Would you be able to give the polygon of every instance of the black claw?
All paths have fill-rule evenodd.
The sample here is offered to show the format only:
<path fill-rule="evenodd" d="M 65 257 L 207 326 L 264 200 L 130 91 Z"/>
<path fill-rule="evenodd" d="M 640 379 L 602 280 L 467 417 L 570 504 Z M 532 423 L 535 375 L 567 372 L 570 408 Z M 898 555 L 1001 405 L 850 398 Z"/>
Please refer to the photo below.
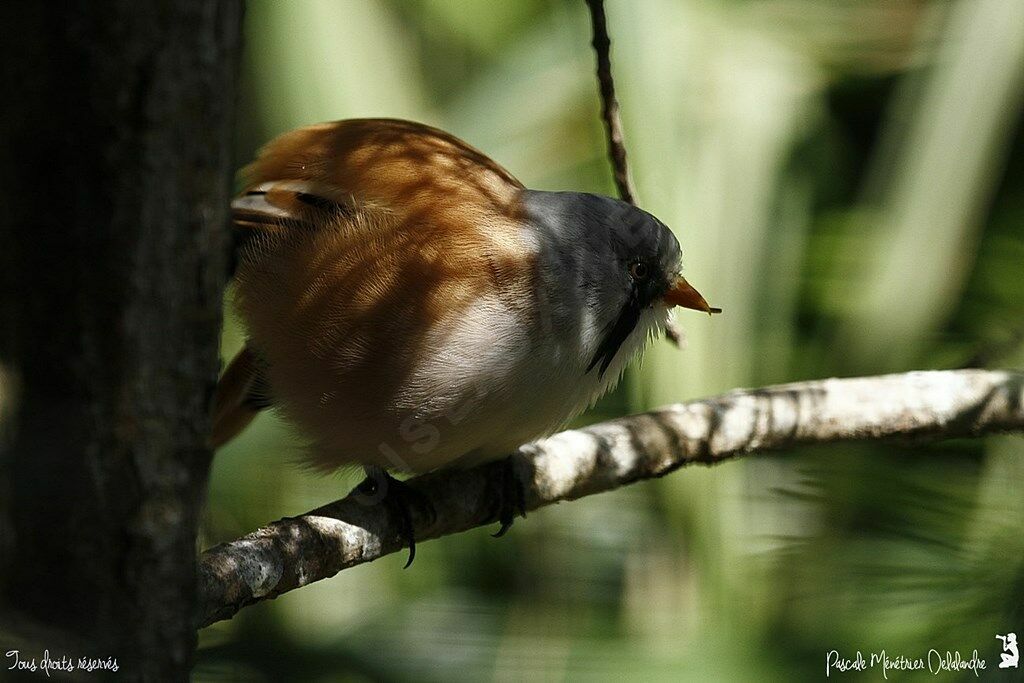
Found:
<path fill-rule="evenodd" d="M 512 527 L 517 514 L 522 517 L 526 518 L 525 499 L 525 490 L 515 471 L 513 456 L 509 456 L 502 464 L 501 469 L 500 488 L 498 493 L 499 503 L 499 511 L 498 520 L 501 525 L 499 529 L 492 537 L 499 538 L 505 535 L 508 530 Z"/>
<path fill-rule="evenodd" d="M 501 524 L 500 529 L 496 533 L 492 534 L 492 538 L 499 538 L 505 535 L 506 532 L 512 527 L 514 520 L 503 520 L 499 520 Z"/>
<path fill-rule="evenodd" d="M 400 532 L 404 539 L 408 548 L 408 557 L 403 569 L 409 568 L 412 564 L 415 558 L 416 552 L 415 533 L 407 501 L 403 499 L 395 502 L 400 522 Z"/>
<path fill-rule="evenodd" d="M 359 491 L 386 506 L 389 518 L 394 520 L 400 536 L 409 552 L 407 561 L 403 568 L 411 567 L 416 555 L 416 547 L 415 530 L 411 510 L 411 505 L 418 505 L 431 520 L 435 516 L 435 512 L 428 498 L 406 483 L 383 472 L 368 473 L 368 478 L 359 485 Z"/>

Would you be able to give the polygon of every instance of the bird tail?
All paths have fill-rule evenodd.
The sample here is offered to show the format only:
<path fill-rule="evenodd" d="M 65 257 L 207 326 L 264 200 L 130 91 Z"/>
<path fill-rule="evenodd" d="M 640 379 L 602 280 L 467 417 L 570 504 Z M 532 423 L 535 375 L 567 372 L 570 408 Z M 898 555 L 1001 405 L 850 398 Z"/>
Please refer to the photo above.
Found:
<path fill-rule="evenodd" d="M 244 347 L 232 360 L 220 378 L 215 394 L 211 436 L 211 445 L 214 450 L 230 441 L 247 426 L 263 408 L 270 404 L 260 394 L 263 383 L 257 357 L 248 347 Z"/>

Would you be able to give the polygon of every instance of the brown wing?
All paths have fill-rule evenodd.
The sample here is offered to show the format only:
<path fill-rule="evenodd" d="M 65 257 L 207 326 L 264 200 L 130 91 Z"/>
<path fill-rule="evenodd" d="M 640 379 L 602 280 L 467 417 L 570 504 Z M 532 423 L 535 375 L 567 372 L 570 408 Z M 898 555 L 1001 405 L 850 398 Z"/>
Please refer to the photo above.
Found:
<path fill-rule="evenodd" d="M 518 204 L 523 185 L 505 169 L 468 144 L 443 131 L 418 123 L 392 119 L 354 119 L 311 126 L 283 134 L 265 147 L 255 161 L 242 171 L 247 193 L 265 193 L 268 202 L 286 211 L 308 212 L 317 199 L 330 208 L 354 203 L 376 205 L 394 213 L 400 224 L 423 221 L 463 224 L 467 208 L 486 216 L 514 217 L 518 212 Z"/>

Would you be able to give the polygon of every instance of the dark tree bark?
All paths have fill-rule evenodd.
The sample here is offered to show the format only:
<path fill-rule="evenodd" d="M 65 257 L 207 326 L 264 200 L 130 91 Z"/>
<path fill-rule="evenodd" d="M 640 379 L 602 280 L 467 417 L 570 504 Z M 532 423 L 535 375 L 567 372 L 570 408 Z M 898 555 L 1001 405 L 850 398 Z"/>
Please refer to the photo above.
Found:
<path fill-rule="evenodd" d="M 119 658 L 119 678 L 171 680 L 187 678 L 195 643 L 195 538 L 210 457 L 207 445 L 209 405 L 218 370 L 217 346 L 228 250 L 226 216 L 233 163 L 230 155 L 242 13 L 241 0 L 90 0 L 86 2 L 6 2 L 0 9 L 0 67 L 4 75 L 0 172 L 0 452 L 0 586 L 6 620 L 27 619 L 46 633 L 59 633 L 86 650 L 66 655 Z M 45 640 L 24 656 L 60 655 L 59 645 Z"/>

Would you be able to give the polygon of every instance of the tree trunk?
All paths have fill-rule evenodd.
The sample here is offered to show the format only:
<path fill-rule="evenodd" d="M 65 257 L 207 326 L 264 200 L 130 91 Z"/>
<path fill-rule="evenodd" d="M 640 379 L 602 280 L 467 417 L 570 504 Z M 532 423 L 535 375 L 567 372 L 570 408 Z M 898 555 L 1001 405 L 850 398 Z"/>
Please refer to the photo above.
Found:
<path fill-rule="evenodd" d="M 186 680 L 195 644 L 195 540 L 211 454 L 206 444 L 210 403 L 218 369 L 218 337 L 228 249 L 226 221 L 232 166 L 231 145 L 242 12 L 241 0 L 91 0 L 87 2 L 6 2 L 0 10 L 0 67 L 4 74 L 0 184 L 0 590 L 6 620 L 30 620 L 37 632 L 61 633 L 84 650 L 64 652 L 45 638 L 25 646 L 22 659 L 60 656 L 118 658 L 119 678 Z"/>

